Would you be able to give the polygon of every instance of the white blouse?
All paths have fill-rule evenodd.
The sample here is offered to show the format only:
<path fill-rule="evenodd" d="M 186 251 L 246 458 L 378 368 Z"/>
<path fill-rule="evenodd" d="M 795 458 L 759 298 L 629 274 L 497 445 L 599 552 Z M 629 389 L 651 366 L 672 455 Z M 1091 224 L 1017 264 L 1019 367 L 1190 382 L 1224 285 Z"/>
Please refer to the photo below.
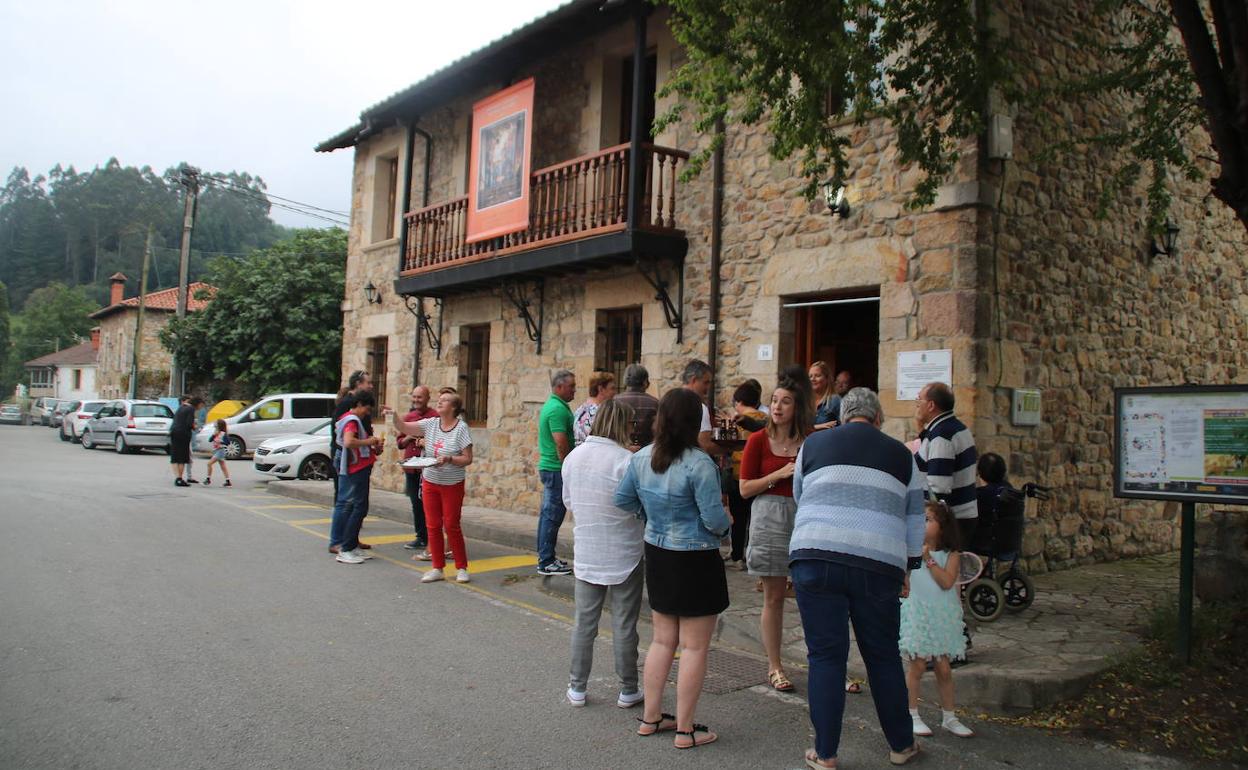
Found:
<path fill-rule="evenodd" d="M 615 491 L 626 471 L 632 453 L 609 439 L 597 436 L 590 436 L 564 459 L 562 470 L 564 504 L 572 513 L 574 521 L 574 574 L 578 579 L 598 585 L 617 585 L 624 582 L 641 561 L 644 547 L 644 522 L 633 514 L 613 505 Z"/>
<path fill-rule="evenodd" d="M 424 439 L 423 457 L 459 456 L 465 448 L 473 444 L 468 426 L 461 418 L 449 432 L 441 430 L 441 417 L 433 417 L 418 421 L 423 431 Z M 441 485 L 453 485 L 465 481 L 465 468 L 452 464 L 430 466 L 422 471 L 423 481 Z"/>

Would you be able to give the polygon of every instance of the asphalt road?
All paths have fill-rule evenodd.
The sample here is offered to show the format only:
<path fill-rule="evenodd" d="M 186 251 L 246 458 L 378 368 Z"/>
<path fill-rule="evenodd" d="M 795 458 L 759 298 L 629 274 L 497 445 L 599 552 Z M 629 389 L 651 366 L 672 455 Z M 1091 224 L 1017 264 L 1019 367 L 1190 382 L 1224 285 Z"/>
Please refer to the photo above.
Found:
<path fill-rule="evenodd" d="M 128 456 L 61 443 L 48 428 L 0 426 L 0 528 L 7 542 L 0 574 L 0 768 L 723 768 L 797 768 L 812 739 L 804 701 L 755 688 L 704 696 L 697 716 L 722 735 L 718 744 L 677 752 L 668 737 L 635 738 L 635 711 L 616 709 L 609 645 L 600 639 L 588 708 L 572 710 L 563 701 L 568 665 L 569 605 L 533 575 L 531 554 L 470 541 L 475 574 L 472 585 L 423 584 L 400 543 L 409 533 L 399 524 L 369 518 L 364 531 L 379 557 L 363 565 L 339 565 L 325 552 L 328 510 L 267 494 L 249 462 L 232 462 L 235 488 L 173 487 L 167 457 L 156 452 Z M 920 767 L 1179 767 L 1176 763 L 1073 740 L 981 722 L 969 716 L 979 735 L 970 741 L 942 735 L 925 741 Z M 868 695 L 850 698 L 840 756 L 843 768 L 887 767 L 886 748 Z"/>

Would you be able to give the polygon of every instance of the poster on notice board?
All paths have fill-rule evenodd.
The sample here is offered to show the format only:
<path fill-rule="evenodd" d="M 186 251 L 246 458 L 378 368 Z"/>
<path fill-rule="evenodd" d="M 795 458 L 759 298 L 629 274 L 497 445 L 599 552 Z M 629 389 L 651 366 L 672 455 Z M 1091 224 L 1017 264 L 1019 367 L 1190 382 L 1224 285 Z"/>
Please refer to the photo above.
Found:
<path fill-rule="evenodd" d="M 477 102 L 473 106 L 473 126 L 470 162 L 469 202 L 467 220 L 467 243 L 475 243 L 526 229 L 529 225 L 531 142 L 535 81 L 529 78 Z"/>

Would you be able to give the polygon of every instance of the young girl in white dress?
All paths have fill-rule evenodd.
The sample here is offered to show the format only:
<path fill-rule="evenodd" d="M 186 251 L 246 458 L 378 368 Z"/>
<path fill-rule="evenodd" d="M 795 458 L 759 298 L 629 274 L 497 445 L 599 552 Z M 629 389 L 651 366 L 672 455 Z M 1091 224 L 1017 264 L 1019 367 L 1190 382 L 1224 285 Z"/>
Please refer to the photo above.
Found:
<path fill-rule="evenodd" d="M 965 656 L 962 606 L 957 585 L 960 563 L 957 524 L 947 504 L 930 500 L 926 505 L 926 528 L 921 567 L 908 575 L 909 593 L 901 602 L 899 647 L 903 656 L 909 660 L 907 679 L 910 712 L 915 736 L 931 736 L 932 732 L 919 715 L 917 710 L 920 682 L 928 661 L 932 659 L 942 707 L 942 728 L 959 737 L 969 738 L 974 734 L 955 715 L 954 688 L 950 659 Z"/>

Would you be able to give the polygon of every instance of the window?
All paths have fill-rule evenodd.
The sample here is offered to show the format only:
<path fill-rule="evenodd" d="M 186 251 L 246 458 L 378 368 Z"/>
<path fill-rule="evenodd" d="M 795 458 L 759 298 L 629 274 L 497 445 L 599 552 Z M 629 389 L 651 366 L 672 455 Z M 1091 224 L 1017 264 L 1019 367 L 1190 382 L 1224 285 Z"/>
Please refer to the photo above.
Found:
<path fill-rule="evenodd" d="M 334 404 L 332 400 L 320 398 L 294 398 L 292 402 L 292 418 L 297 419 L 311 419 L 332 417 L 332 412 Z"/>
<path fill-rule="evenodd" d="M 52 387 L 53 383 L 53 379 L 52 370 L 45 368 L 31 369 L 31 386 L 37 388 Z"/>
<path fill-rule="evenodd" d="M 388 337 L 375 337 L 367 340 L 367 360 L 366 367 L 373 385 L 377 404 L 386 404 L 387 363 Z"/>
<path fill-rule="evenodd" d="M 465 419 L 472 425 L 484 425 L 487 420 L 489 354 L 490 340 L 490 327 L 486 325 L 465 327 L 461 329 L 461 348 L 459 378 L 465 411 Z"/>
<path fill-rule="evenodd" d="M 602 310 L 598 313 L 595 365 L 597 369 L 612 372 L 615 376 L 618 389 L 623 389 L 623 377 L 625 369 L 631 364 L 640 363 L 642 334 L 642 309 L 638 307 L 620 309 Z"/>
<path fill-rule="evenodd" d="M 275 399 L 264 403 L 257 407 L 253 414 L 255 420 L 272 420 L 281 419 L 284 411 L 282 399 Z"/>
<path fill-rule="evenodd" d="M 642 141 L 653 142 L 653 124 L 655 117 L 655 101 L 657 89 L 657 53 L 650 53 L 646 55 L 645 68 L 645 80 L 643 84 L 642 103 L 643 113 L 642 117 L 645 134 Z M 631 141 L 634 60 L 633 56 L 629 56 L 622 61 L 620 120 L 619 139 L 621 143 Z"/>
<path fill-rule="evenodd" d="M 385 210 L 388 214 L 385 225 L 385 239 L 395 238 L 395 216 L 397 209 L 398 158 L 394 157 L 387 160 L 387 190 L 388 196 Z"/>
<path fill-rule="evenodd" d="M 73 389 L 77 390 L 81 389 L 82 385 L 82 369 L 73 369 Z"/>
<path fill-rule="evenodd" d="M 371 242 L 378 242 L 395 238 L 399 198 L 397 189 L 400 182 L 398 155 L 377 158 L 375 162 L 372 203 L 373 208 L 372 215 Z"/>
<path fill-rule="evenodd" d="M 135 404 L 132 408 L 132 417 L 141 418 L 163 418 L 172 419 L 174 416 L 172 411 L 166 406 L 162 404 Z"/>

